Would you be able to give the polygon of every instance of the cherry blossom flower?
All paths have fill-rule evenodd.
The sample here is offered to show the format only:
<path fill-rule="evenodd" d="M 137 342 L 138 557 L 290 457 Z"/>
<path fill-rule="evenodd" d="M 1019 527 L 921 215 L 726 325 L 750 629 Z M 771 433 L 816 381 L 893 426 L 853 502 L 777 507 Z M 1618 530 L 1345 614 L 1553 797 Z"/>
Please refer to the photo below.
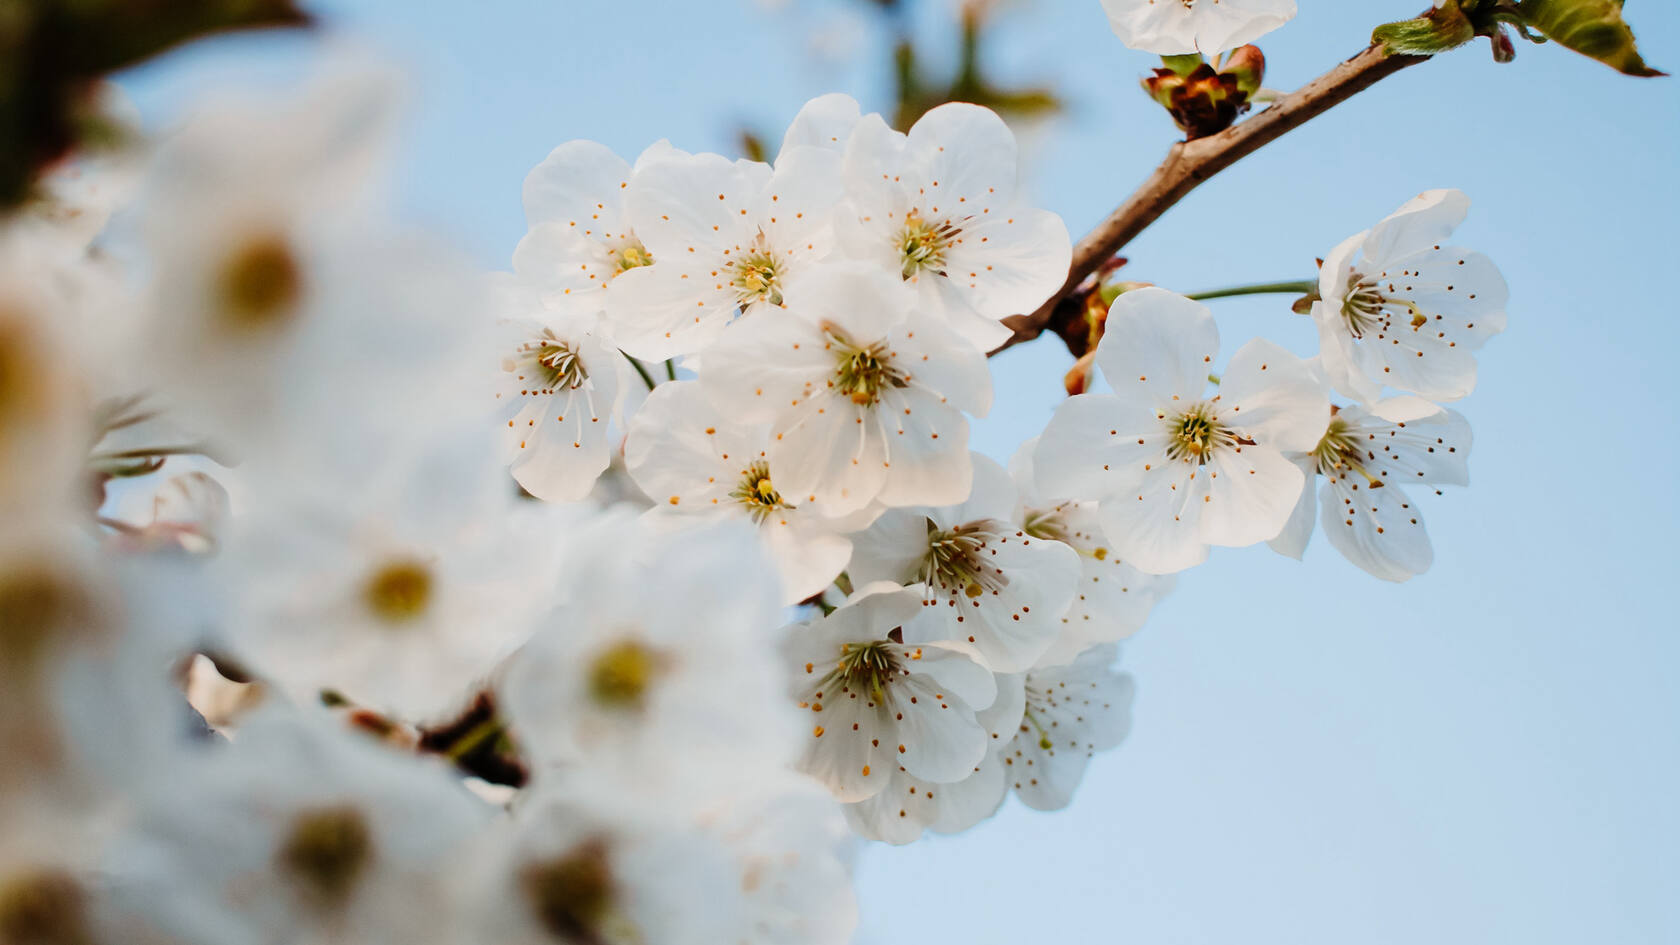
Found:
<path fill-rule="evenodd" d="M 531 495 L 548 501 L 573 502 L 588 495 L 611 460 L 611 430 L 626 391 L 634 385 L 625 375 L 628 365 L 605 336 L 605 326 L 599 314 L 566 307 L 547 308 L 518 287 L 503 285 L 501 307 L 510 314 L 500 327 L 504 351 L 495 391 L 502 427 L 503 451 L 515 480 Z"/>
<path fill-rule="evenodd" d="M 1039 667 L 1067 664 L 1092 645 L 1126 639 L 1142 628 L 1154 606 L 1176 586 L 1175 576 L 1146 574 L 1122 560 L 1103 533 L 1095 501 L 1050 500 L 1037 493 L 1031 462 L 1039 440 L 1035 438 L 1022 445 L 1010 462 L 1009 472 L 1021 494 L 1021 505 L 1014 522 L 1028 535 L 1038 539 L 1059 541 L 1073 548 L 1079 555 L 1080 571 L 1075 598 L 1060 618 L 1062 627 L 1055 641 L 1035 662 Z"/>
<path fill-rule="evenodd" d="M 758 162 L 732 161 L 715 154 L 675 155 L 651 161 L 637 171 L 625 198 L 629 220 L 658 264 L 620 275 L 610 295 L 608 311 L 614 334 L 629 354 L 652 361 L 703 351 L 738 314 L 783 308 L 787 294 L 832 248 L 831 214 L 841 194 L 840 155 L 827 149 L 795 147 L 780 154 L 774 168 Z"/>
<path fill-rule="evenodd" d="M 993 705 L 977 714 L 977 720 L 989 737 L 988 750 L 969 775 L 951 783 L 933 783 L 914 776 L 901 765 L 895 767 L 886 788 L 868 799 L 845 805 L 846 818 L 856 832 L 865 837 L 898 845 L 914 842 L 928 829 L 948 835 L 966 830 L 995 813 L 1008 793 L 1001 753 L 1021 721 L 1024 704 L 1023 678 L 1020 674 L 996 675 L 998 695 Z"/>
<path fill-rule="evenodd" d="M 513 268 L 521 280 L 540 289 L 544 302 L 555 308 L 574 309 L 588 316 L 606 310 L 608 289 L 622 273 L 652 264 L 654 259 L 632 229 L 625 208 L 625 197 L 636 169 L 605 146 L 586 140 L 573 140 L 557 147 L 527 175 L 522 189 L 529 230 L 513 252 Z M 663 141 L 647 149 L 636 166 L 678 153 Z"/>
<path fill-rule="evenodd" d="M 895 278 L 859 265 L 825 267 L 805 282 L 803 294 L 789 298 L 789 311 L 769 317 L 750 316 L 733 325 L 706 355 L 699 381 L 714 406 L 743 423 L 771 423 L 768 465 L 776 471 L 777 492 L 795 505 L 814 504 L 828 515 L 849 515 L 877 502 L 886 506 L 955 504 L 967 496 L 971 474 L 965 411 L 981 417 L 990 407 L 991 385 L 984 355 L 939 322 L 912 314 L 913 297 Z"/>
<path fill-rule="evenodd" d="M 1406 490 L 1407 485 L 1468 485 L 1468 458 L 1472 438 L 1468 423 L 1462 415 L 1414 396 L 1398 396 L 1371 405 L 1338 407 L 1316 448 L 1296 459 L 1306 474 L 1324 478 L 1316 497 L 1310 480 L 1285 530 L 1270 544 L 1274 550 L 1299 559 L 1311 537 L 1315 518 L 1321 518 L 1323 530 L 1331 545 L 1351 562 L 1379 579 L 1402 582 L 1429 569 L 1433 555 L 1421 514 Z"/>
<path fill-rule="evenodd" d="M 1018 497 L 1006 471 L 991 459 L 975 454 L 973 490 L 965 502 L 951 506 L 890 509 L 854 539 L 855 551 L 847 573 L 857 582 L 887 581 L 915 586 L 935 620 L 917 628 L 931 636 L 904 633 L 906 643 L 950 641 L 973 650 L 982 664 L 999 673 L 1021 672 L 1034 664 L 1061 632 L 1063 616 L 1075 594 L 1080 568 L 1078 555 L 1067 543 L 1033 537 L 1013 522 Z"/>
<path fill-rule="evenodd" d="M 781 578 L 784 604 L 796 603 L 824 590 L 845 567 L 851 555 L 851 542 L 843 535 L 854 523 L 824 518 L 787 500 L 778 489 L 769 462 L 769 425 L 747 425 L 732 422 L 705 399 L 696 380 L 661 384 L 651 393 L 631 423 L 625 446 L 626 463 L 635 482 L 656 501 L 650 514 L 661 519 L 688 523 L 737 518 L 754 524 Z"/>
<path fill-rule="evenodd" d="M 1234 355 L 1213 395 L 1206 393 L 1220 337 L 1208 308 L 1162 289 L 1146 288 L 1122 294 L 1112 306 L 1095 359 L 1115 392 L 1074 396 L 1060 406 L 1040 440 L 1033 463 L 1041 492 L 1096 502 L 1102 529 L 1124 561 L 1148 573 L 1167 575 L 1205 561 L 1210 545 L 1240 547 L 1277 537 L 1299 498 L 1305 476 L 1283 453 L 1309 451 L 1322 435 L 1328 418 L 1329 403 L 1307 362 L 1263 339 L 1252 340 Z"/>
<path fill-rule="evenodd" d="M 868 115 L 857 124 L 845 153 L 846 198 L 835 212 L 836 233 L 844 252 L 898 276 L 917 290 L 919 308 L 943 317 L 955 330 L 983 350 L 993 350 L 1011 335 L 998 319 L 1035 310 L 1068 276 L 1072 248 L 1065 226 L 1056 214 L 1026 206 L 1019 199 L 1016 141 L 1006 124 L 988 108 L 954 102 L 929 111 L 905 134 L 891 130 L 879 115 Z"/>
<path fill-rule="evenodd" d="M 678 748 L 721 758 L 791 759 L 796 719 L 779 696 L 774 646 L 780 619 L 780 588 L 753 528 L 737 521 L 674 532 L 654 529 L 628 509 L 613 510 L 573 536 L 577 547 L 589 552 L 567 564 L 558 594 L 559 603 L 539 621 L 542 628 L 507 666 L 498 688 L 504 714 L 539 777 L 580 762 L 626 772 L 658 771 Z"/>
<path fill-rule="evenodd" d="M 1164 56 L 1200 53 L 1211 55 L 1248 44 L 1292 19 L 1297 11 L 1295 0 L 1101 0 L 1112 28 L 1124 44 L 1132 48 Z"/>
<path fill-rule="evenodd" d="M 920 591 L 879 583 L 862 587 L 835 612 L 794 630 L 786 645 L 794 695 L 811 724 L 799 769 L 823 781 L 841 802 L 862 801 L 888 788 L 897 767 L 924 781 L 944 783 L 966 779 L 985 753 L 990 739 L 975 714 L 993 704 L 998 691 L 992 674 L 963 652 L 934 643 L 912 644 L 901 640 L 938 635 L 936 628 L 925 626 L 940 619 L 923 605 Z"/>
<path fill-rule="evenodd" d="M 1377 400 L 1384 386 L 1437 401 L 1452 401 L 1468 395 L 1476 384 L 1475 350 L 1505 327 L 1508 289 L 1496 266 L 1484 255 L 1444 244 L 1468 212 L 1469 199 L 1457 190 L 1433 190 L 1416 197 L 1373 228 L 1349 238 L 1330 252 L 1321 269 L 1319 295 L 1311 310 L 1319 331 L 1322 358 L 1329 381 L 1340 393 L 1367 403 Z"/>
<path fill-rule="evenodd" d="M 1094 752 L 1115 748 L 1129 732 L 1135 687 L 1132 678 L 1113 669 L 1118 650 L 1114 644 L 1092 646 L 1069 664 L 1033 669 L 1025 678 L 1025 708 L 1013 740 L 1000 753 L 1009 785 L 1025 804 L 1039 810 L 1058 810 L 1068 805 Z"/>

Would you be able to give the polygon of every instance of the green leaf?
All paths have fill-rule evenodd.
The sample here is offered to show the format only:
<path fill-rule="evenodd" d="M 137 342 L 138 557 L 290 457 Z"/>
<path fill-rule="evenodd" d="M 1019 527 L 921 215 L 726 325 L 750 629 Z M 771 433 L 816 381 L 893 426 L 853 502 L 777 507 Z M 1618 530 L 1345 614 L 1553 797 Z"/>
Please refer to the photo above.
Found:
<path fill-rule="evenodd" d="M 1645 77 L 1666 75 L 1647 65 L 1639 54 L 1632 31 L 1623 18 L 1623 0 L 1518 0 L 1518 15 L 1528 24 L 1555 42 L 1606 64 L 1628 75 Z"/>
<path fill-rule="evenodd" d="M 1431 55 L 1449 50 L 1470 42 L 1476 35 L 1475 27 L 1460 8 L 1458 0 L 1449 1 L 1418 18 L 1386 24 L 1373 31 L 1373 42 L 1383 45 L 1392 53 L 1419 55 Z"/>

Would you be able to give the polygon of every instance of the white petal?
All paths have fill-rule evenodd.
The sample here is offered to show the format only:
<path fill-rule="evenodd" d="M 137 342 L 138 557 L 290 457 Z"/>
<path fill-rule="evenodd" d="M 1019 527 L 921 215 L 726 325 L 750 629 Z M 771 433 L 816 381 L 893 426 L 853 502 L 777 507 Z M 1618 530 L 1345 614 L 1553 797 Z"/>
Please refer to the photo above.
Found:
<path fill-rule="evenodd" d="M 1140 570 L 1152 574 L 1172 574 L 1204 562 L 1208 555 L 1208 545 L 1201 538 L 1200 523 L 1209 476 L 1181 462 L 1175 461 L 1157 465 L 1143 474 L 1132 491 L 1114 495 L 1100 502 L 1098 510 L 1104 533 L 1108 535 L 1123 558 Z"/>
<path fill-rule="evenodd" d="M 1055 810 L 1067 806 L 1094 752 L 1113 748 L 1123 740 L 1130 727 L 1130 711 L 1135 691 L 1133 679 L 1111 668 L 1117 651 L 1110 645 L 1091 649 L 1069 666 L 1029 673 L 1027 681 L 1027 716 L 1004 756 L 1008 779 L 1023 802 L 1037 810 Z"/>
<path fill-rule="evenodd" d="M 993 212 L 974 225 L 964 226 L 961 236 L 947 253 L 946 278 L 959 288 L 979 313 L 994 318 L 1033 312 L 1067 280 L 1071 258 L 1071 242 L 1065 224 L 1056 213 L 1021 207 Z"/>
<path fill-rule="evenodd" d="M 927 505 L 932 506 L 954 505 L 969 497 L 972 475 L 968 423 L 964 416 L 933 393 L 915 387 L 884 393 L 879 405 L 869 411 L 884 450 L 882 462 L 887 468 L 875 499 L 887 506 Z"/>
<path fill-rule="evenodd" d="M 794 147 L 808 146 L 828 149 L 839 153 L 843 152 L 854 128 L 862 117 L 861 109 L 856 100 L 842 93 L 830 93 L 808 101 L 789 125 L 783 139 L 781 150 L 782 155 Z"/>
<path fill-rule="evenodd" d="M 722 334 L 737 312 L 735 291 L 726 284 L 720 287 L 707 270 L 657 263 L 652 266 L 634 268 L 616 275 L 607 294 L 607 312 L 615 338 L 627 353 L 646 361 L 660 361 L 705 350 Z"/>
<path fill-rule="evenodd" d="M 1316 477 L 1316 461 L 1309 456 L 1303 456 L 1294 461 L 1304 476 L 1304 484 L 1295 507 L 1280 533 L 1268 542 L 1270 549 L 1300 561 L 1310 540 L 1317 519 L 1317 509 L 1315 485 Z"/>
<path fill-rule="evenodd" d="M 1256 338 L 1234 354 L 1220 383 L 1219 418 L 1266 446 L 1280 451 L 1301 452 L 1313 450 L 1326 431 L 1330 415 L 1328 397 L 1311 363 L 1267 340 Z"/>
<path fill-rule="evenodd" d="M 1421 515 L 1400 487 L 1387 485 L 1374 489 L 1355 473 L 1327 481 L 1320 494 L 1322 527 L 1331 545 L 1351 562 L 1374 576 L 1388 581 L 1401 582 L 1427 570 L 1432 562 L 1432 550 Z"/>
<path fill-rule="evenodd" d="M 1303 471 L 1275 450 L 1262 446 L 1248 446 L 1240 450 L 1217 450 L 1210 465 L 1201 468 L 1208 479 L 1207 491 L 1202 495 L 1201 537 L 1206 543 L 1240 548 L 1277 537 L 1295 509 L 1306 482 Z"/>
<path fill-rule="evenodd" d="M 1127 389 L 1141 390 L 1157 404 L 1171 403 L 1175 398 L 1186 403 L 1201 400 L 1208 385 L 1208 377 L 1219 350 L 1219 332 L 1208 307 L 1161 288 L 1149 287 L 1122 294 L 1110 308 L 1104 336 L 1099 343 L 1096 360 L 1109 384 L 1124 397 Z"/>
<path fill-rule="evenodd" d="M 1041 495 L 1057 499 L 1094 500 L 1136 491 L 1150 465 L 1159 468 L 1166 460 L 1164 433 L 1153 409 L 1112 395 L 1086 394 L 1069 398 L 1060 404 L 1040 439 L 1034 454 L 1035 490 Z"/>
<path fill-rule="evenodd" d="M 731 161 L 716 154 L 696 154 L 651 162 L 637 171 L 626 196 L 626 211 L 637 236 L 650 252 L 657 266 L 660 262 L 721 255 L 722 250 L 752 237 L 745 222 L 758 194 L 772 172 L 767 165 Z"/>
<path fill-rule="evenodd" d="M 912 126 L 907 135 L 909 146 L 924 163 L 921 171 L 926 191 L 917 203 L 947 214 L 963 213 L 963 207 L 1005 207 L 1013 198 L 1017 181 L 1016 142 L 1007 125 L 990 109 L 966 103 L 947 103 L 928 111 Z"/>
<path fill-rule="evenodd" d="M 1410 200 L 1371 230 L 1362 244 L 1362 250 L 1366 258 L 1381 266 L 1403 255 L 1415 253 L 1446 241 L 1467 216 L 1470 203 L 1468 197 L 1460 191 L 1448 189 L 1427 191 Z"/>
<path fill-rule="evenodd" d="M 701 391 L 722 411 L 742 422 L 768 422 L 790 408 L 791 403 L 803 400 L 811 384 L 820 384 L 834 370 L 833 360 L 824 350 L 824 341 L 820 333 L 808 323 L 773 312 L 753 313 L 730 325 L 706 352 L 705 369 L 700 372 Z"/>
<path fill-rule="evenodd" d="M 621 238 L 628 233 L 622 214 L 623 196 L 633 173 L 630 165 L 609 149 L 593 141 L 575 140 L 558 146 L 526 177 L 523 187 L 523 200 L 528 222 L 534 227 L 540 223 L 552 223 L 595 240 Z"/>

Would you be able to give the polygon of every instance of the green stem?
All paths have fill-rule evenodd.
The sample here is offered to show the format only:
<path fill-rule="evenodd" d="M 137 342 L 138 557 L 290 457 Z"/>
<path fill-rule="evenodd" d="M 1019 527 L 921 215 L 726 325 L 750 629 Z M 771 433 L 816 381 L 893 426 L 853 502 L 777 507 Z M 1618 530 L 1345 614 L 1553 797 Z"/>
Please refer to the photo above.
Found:
<path fill-rule="evenodd" d="M 626 358 L 646 385 L 650 392 L 656 387 L 656 382 L 641 362 L 627 353 L 621 350 L 621 354 Z"/>
<path fill-rule="evenodd" d="M 1266 283 L 1228 287 L 1220 289 L 1188 294 L 1187 298 L 1198 301 L 1241 296 L 1265 294 L 1292 294 L 1303 295 L 1315 293 L 1318 289 L 1318 281 L 1297 281 Z"/>
<path fill-rule="evenodd" d="M 499 719 L 492 717 L 481 722 L 462 736 L 454 745 L 450 746 L 445 755 L 451 762 L 458 762 L 485 743 L 503 732 L 503 728 Z"/>
<path fill-rule="evenodd" d="M 669 380 L 673 381 L 677 380 L 677 372 L 673 359 L 667 359 L 664 363 L 667 376 Z"/>

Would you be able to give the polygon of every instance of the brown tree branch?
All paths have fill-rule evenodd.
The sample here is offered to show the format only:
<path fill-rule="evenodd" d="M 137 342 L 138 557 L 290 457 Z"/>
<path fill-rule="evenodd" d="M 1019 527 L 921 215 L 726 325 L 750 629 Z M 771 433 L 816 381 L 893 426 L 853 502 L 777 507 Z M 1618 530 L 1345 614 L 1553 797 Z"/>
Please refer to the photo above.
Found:
<path fill-rule="evenodd" d="M 1248 119 L 1216 135 L 1174 144 L 1164 161 L 1130 197 L 1074 246 L 1069 276 L 1062 287 L 1032 314 L 1012 316 L 1003 320 L 1015 334 L 992 354 L 1039 336 L 1049 328 L 1068 337 L 1057 323 L 1058 309 L 1063 316 L 1083 315 L 1083 305 L 1063 305 L 1087 277 L 1196 187 L 1249 154 L 1389 76 L 1430 57 L 1390 54 L 1373 45 Z"/>

